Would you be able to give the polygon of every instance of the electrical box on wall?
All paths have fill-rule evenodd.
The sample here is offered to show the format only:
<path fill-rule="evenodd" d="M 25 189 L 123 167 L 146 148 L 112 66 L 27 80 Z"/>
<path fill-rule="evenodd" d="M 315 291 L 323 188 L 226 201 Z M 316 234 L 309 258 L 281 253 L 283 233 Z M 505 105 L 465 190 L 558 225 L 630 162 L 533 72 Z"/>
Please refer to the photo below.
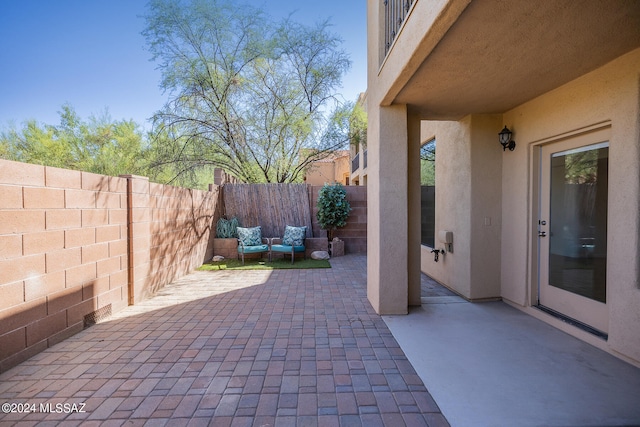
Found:
<path fill-rule="evenodd" d="M 453 252 L 453 235 L 452 231 L 440 230 L 438 234 L 439 241 L 444 244 L 447 252 Z"/>

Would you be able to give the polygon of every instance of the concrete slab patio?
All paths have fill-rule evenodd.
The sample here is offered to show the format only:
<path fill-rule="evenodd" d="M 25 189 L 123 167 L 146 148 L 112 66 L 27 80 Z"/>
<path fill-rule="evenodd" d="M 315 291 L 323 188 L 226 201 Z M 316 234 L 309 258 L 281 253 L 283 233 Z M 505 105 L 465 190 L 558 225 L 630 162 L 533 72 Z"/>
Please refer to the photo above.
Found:
<path fill-rule="evenodd" d="M 456 427 L 499 426 L 535 427 L 540 426 L 640 426 L 640 369 L 559 330 L 502 302 L 470 303 L 460 297 L 431 292 L 432 297 L 422 297 L 423 305 L 412 309 L 408 316 L 385 316 L 384 320 L 451 425 Z"/>
<path fill-rule="evenodd" d="M 447 422 L 380 316 L 376 315 L 366 299 L 366 257 L 346 256 L 332 260 L 332 269 L 300 270 L 196 272 L 168 286 L 154 298 L 119 312 L 107 322 L 93 326 L 0 375 L 0 404 L 16 404 L 8 407 L 10 414 L 0 414 L 1 425 L 118 425 L 313 426 L 446 426 Z"/>

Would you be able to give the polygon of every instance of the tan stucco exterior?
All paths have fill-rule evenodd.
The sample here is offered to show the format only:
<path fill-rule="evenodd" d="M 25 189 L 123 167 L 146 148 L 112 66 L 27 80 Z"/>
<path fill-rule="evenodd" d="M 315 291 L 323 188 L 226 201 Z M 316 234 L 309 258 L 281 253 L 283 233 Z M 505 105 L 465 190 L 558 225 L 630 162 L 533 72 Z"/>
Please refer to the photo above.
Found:
<path fill-rule="evenodd" d="M 537 176 L 534 164 L 541 146 L 567 136 L 592 129 L 610 127 L 610 133 L 607 285 L 610 329 L 606 348 L 640 361 L 640 284 L 639 269 L 640 247 L 639 243 L 640 201 L 640 118 L 639 101 L 640 49 L 636 49 L 596 70 L 504 114 L 504 122 L 518 129 L 517 140 L 523 149 L 509 154 L 516 154 L 505 159 L 503 169 L 503 234 L 514 234 L 517 238 L 512 246 L 502 248 L 502 297 L 524 307 L 529 305 L 536 287 L 529 272 L 537 261 L 535 239 L 529 243 L 528 225 L 537 220 L 536 214 L 537 204 L 533 197 Z M 527 287 L 522 286 L 522 276 L 528 279 Z"/>
<path fill-rule="evenodd" d="M 351 161 L 351 174 L 350 185 L 362 186 L 367 185 L 368 175 L 368 154 L 366 142 L 361 141 L 358 143 L 351 142 L 349 150 Z M 366 113 L 367 94 L 365 92 L 360 94 L 357 101 L 357 105 L 362 107 Z"/>
<path fill-rule="evenodd" d="M 326 183 L 330 184 L 335 183 L 340 183 L 348 186 L 350 178 L 350 170 L 349 151 L 345 150 L 341 150 L 323 160 L 314 162 L 305 173 L 305 183 L 311 185 L 322 185 Z"/>
<path fill-rule="evenodd" d="M 501 126 L 501 115 L 475 115 L 466 117 L 458 122 L 444 122 L 422 121 L 423 142 L 434 138 L 438 141 L 436 161 L 436 234 L 441 230 L 452 231 L 454 239 L 453 251 L 444 255 L 441 262 L 435 264 L 429 248 L 423 247 L 421 269 L 467 298 L 476 300 L 500 298 L 500 258 L 501 178 L 502 152 L 498 144 L 495 129 Z M 436 249 L 446 249 L 444 244 L 436 238 Z"/>
<path fill-rule="evenodd" d="M 362 186 L 367 184 L 368 175 L 367 158 L 368 152 L 365 144 L 358 144 L 357 146 L 351 145 L 350 150 L 351 166 L 350 181 L 350 185 Z"/>
<path fill-rule="evenodd" d="M 632 363 L 640 366 L 640 104 L 640 4 L 632 1 L 590 1 L 579 7 L 572 1 L 538 2 L 521 1 L 415 0 L 386 57 L 382 43 L 383 1 L 368 0 L 368 118 L 368 204 L 368 296 L 376 311 L 383 314 L 407 313 L 409 305 L 420 303 L 415 291 L 421 270 L 471 301 L 502 299 L 512 305 Z M 574 135 L 606 127 L 610 134 L 607 275 L 608 340 L 598 338 L 536 309 L 538 280 L 539 159 L 541 146 Z M 437 142 L 436 170 L 436 248 L 445 248 L 437 239 L 438 230 L 453 231 L 453 248 L 435 264 L 432 253 L 415 238 L 420 232 L 419 183 L 418 151 L 421 144 L 435 138 Z M 497 134 L 506 124 L 514 133 L 515 151 L 502 151 Z"/>

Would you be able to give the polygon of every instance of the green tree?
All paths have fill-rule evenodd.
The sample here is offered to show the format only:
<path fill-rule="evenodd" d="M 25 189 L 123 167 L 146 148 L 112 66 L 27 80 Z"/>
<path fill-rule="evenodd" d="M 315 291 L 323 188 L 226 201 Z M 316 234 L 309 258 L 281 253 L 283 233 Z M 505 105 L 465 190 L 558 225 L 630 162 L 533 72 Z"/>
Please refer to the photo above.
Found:
<path fill-rule="evenodd" d="M 0 138 L 0 159 L 10 159 L 12 158 L 10 148 L 7 141 L 2 138 Z"/>
<path fill-rule="evenodd" d="M 82 121 L 72 107 L 65 104 L 60 112 L 60 124 L 56 126 L 50 125 L 41 125 L 35 121 L 28 121 L 20 130 L 13 127 L 0 133 L 0 155 L 7 159 L 108 175 L 131 174 L 144 174 L 146 170 L 143 153 L 147 147 L 143 134 L 135 122 L 123 120 L 115 121 L 106 113 L 98 118 L 92 117 L 87 121 Z"/>
<path fill-rule="evenodd" d="M 349 118 L 350 140 L 351 144 L 356 145 L 361 144 L 366 146 L 367 140 L 367 129 L 368 121 L 367 114 L 361 102 L 356 102 L 352 107 Z"/>
<path fill-rule="evenodd" d="M 66 167 L 71 161 L 71 152 L 69 148 L 63 141 L 57 140 L 54 136 L 55 128 L 51 126 L 41 126 L 34 120 L 30 120 L 24 124 L 23 128 L 19 130 L 14 127 L 4 131 L 0 135 L 0 145 L 5 146 L 3 158 L 18 161 L 29 163 L 34 163 L 57 167 Z"/>
<path fill-rule="evenodd" d="M 157 132 L 153 137 L 149 139 L 149 147 L 143 152 L 145 165 L 147 166 L 145 175 L 149 177 L 150 181 L 180 186 L 190 188 L 207 189 L 208 185 L 213 182 L 214 170 L 214 165 L 204 162 L 198 167 L 192 167 L 183 163 L 173 161 L 174 156 L 179 156 L 182 147 L 180 147 L 177 140 L 162 132 Z"/>
<path fill-rule="evenodd" d="M 225 0 L 151 0 L 143 34 L 153 57 L 162 73 L 161 86 L 171 98 L 154 117 L 154 131 L 163 144 L 156 144 L 158 151 L 155 164 L 165 166 L 175 163 L 174 173 L 184 173 L 208 165 L 220 166 L 244 182 L 295 182 L 301 180 L 304 171 L 314 161 L 325 157 L 332 151 L 348 144 L 349 137 L 332 112 L 338 104 L 336 93 L 343 75 L 351 65 L 346 53 L 339 48 L 341 39 L 329 32 L 329 23 L 325 21 L 313 26 L 305 26 L 288 19 L 275 23 L 260 9 Z"/>
<path fill-rule="evenodd" d="M 422 146 L 420 150 L 421 183 L 421 186 L 435 186 L 435 159 L 436 141 L 437 140 L 433 139 Z"/>
<path fill-rule="evenodd" d="M 360 103 L 347 102 L 337 107 L 331 114 L 330 119 L 326 128 L 324 137 L 330 140 L 341 140 L 345 137 L 349 143 L 356 146 L 361 143 L 366 146 L 367 120 L 367 115 L 363 107 Z"/>
<path fill-rule="evenodd" d="M 340 183 L 331 185 L 325 184 L 319 191 L 317 205 L 318 211 L 316 215 L 319 224 L 321 228 L 327 230 L 328 239 L 332 240 L 334 232 L 337 228 L 346 226 L 348 216 L 351 211 L 350 204 L 346 197 L 346 191 Z"/>

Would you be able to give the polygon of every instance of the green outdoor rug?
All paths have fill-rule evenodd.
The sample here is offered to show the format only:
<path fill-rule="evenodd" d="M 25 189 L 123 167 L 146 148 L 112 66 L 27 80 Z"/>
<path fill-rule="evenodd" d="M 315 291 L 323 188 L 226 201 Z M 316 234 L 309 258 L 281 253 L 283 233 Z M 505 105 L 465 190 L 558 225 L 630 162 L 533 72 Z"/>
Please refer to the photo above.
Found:
<path fill-rule="evenodd" d="M 301 260 L 296 260 L 292 265 L 290 259 L 276 258 L 271 263 L 264 260 L 252 259 L 245 259 L 245 263 L 243 266 L 241 260 L 235 259 L 226 259 L 217 262 L 211 261 L 204 264 L 196 270 L 203 271 L 228 270 L 262 270 L 285 269 L 299 269 L 322 268 L 332 268 L 328 260 L 315 260 L 311 259 Z"/>

